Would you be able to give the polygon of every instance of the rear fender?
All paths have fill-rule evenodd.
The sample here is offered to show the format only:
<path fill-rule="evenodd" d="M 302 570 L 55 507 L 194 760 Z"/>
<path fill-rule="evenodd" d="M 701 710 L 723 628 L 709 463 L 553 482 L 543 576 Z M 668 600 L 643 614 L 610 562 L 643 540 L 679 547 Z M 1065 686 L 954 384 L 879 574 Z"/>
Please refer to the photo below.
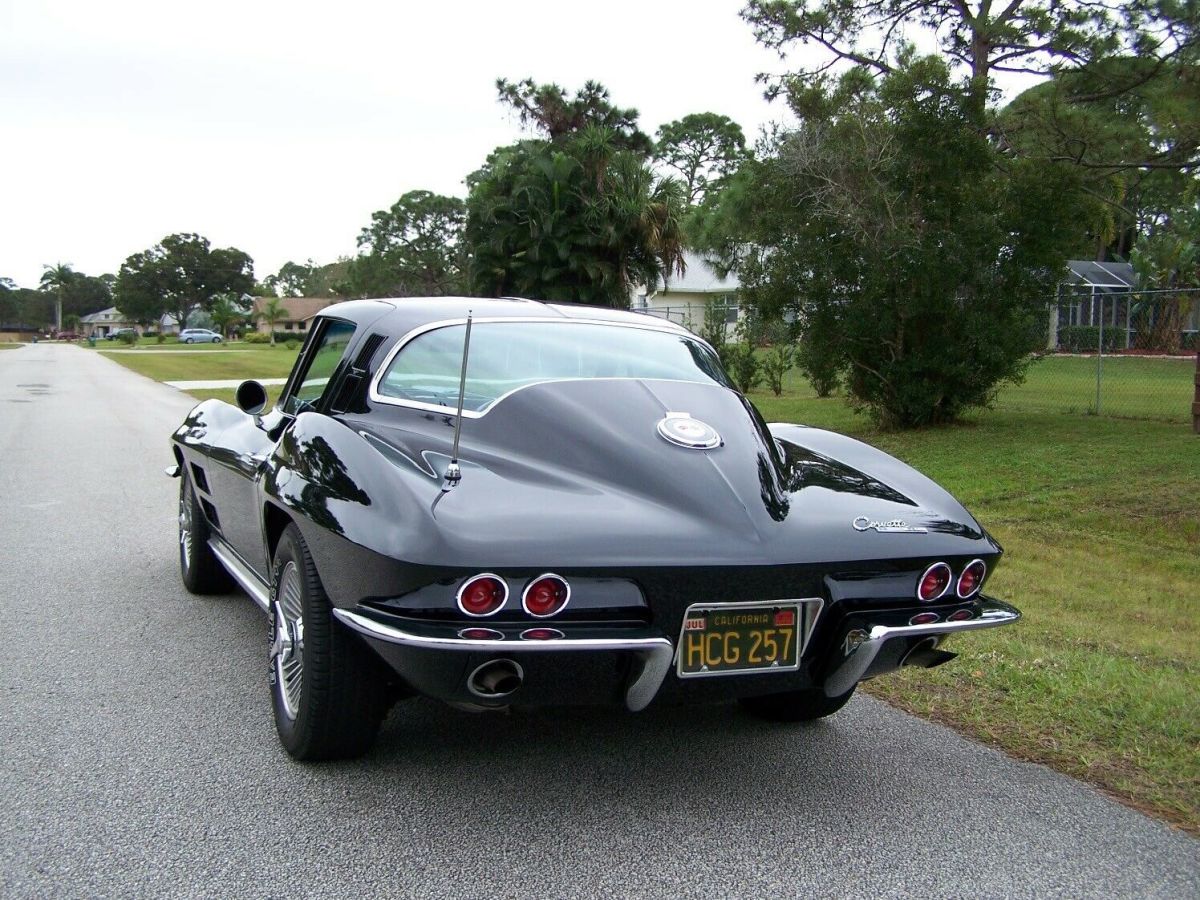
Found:
<path fill-rule="evenodd" d="M 344 423 L 320 414 L 305 413 L 296 418 L 276 446 L 263 479 L 265 501 L 283 509 L 301 530 L 330 598 L 338 606 L 351 606 L 370 596 L 390 596 L 426 582 L 432 577 L 426 567 L 406 565 L 404 558 L 438 558 L 445 553 L 429 509 L 440 492 L 440 482 L 416 467 L 396 465 Z"/>

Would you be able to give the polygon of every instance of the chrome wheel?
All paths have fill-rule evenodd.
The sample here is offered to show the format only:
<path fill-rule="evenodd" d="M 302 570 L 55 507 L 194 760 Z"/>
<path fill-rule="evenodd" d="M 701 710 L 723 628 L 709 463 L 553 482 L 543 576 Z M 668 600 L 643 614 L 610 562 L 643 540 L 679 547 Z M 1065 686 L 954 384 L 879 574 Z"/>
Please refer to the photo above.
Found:
<path fill-rule="evenodd" d="M 185 572 L 191 567 L 193 550 L 193 527 L 189 489 L 187 483 L 181 486 L 179 506 L 179 541 L 182 566 Z"/>
<path fill-rule="evenodd" d="M 301 575 L 295 563 L 289 560 L 280 573 L 276 597 L 273 604 L 271 653 L 274 679 L 285 711 L 289 719 L 294 720 L 298 712 L 303 686 L 303 617 Z"/>

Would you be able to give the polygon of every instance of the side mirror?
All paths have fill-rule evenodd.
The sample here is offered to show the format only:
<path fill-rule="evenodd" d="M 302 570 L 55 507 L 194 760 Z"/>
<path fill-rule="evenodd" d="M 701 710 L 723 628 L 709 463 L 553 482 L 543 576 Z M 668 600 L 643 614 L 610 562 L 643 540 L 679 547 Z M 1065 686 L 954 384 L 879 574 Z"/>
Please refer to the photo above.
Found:
<path fill-rule="evenodd" d="M 266 407 L 267 399 L 267 393 L 262 384 L 253 380 L 245 380 L 237 387 L 235 397 L 237 406 L 245 413 L 256 416 L 260 415 Z"/>

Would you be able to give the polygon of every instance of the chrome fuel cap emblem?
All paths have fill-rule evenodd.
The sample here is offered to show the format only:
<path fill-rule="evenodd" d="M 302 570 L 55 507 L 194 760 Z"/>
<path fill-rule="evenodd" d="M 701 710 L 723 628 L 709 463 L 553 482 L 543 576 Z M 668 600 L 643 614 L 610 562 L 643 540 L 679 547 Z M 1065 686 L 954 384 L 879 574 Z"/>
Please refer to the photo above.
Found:
<path fill-rule="evenodd" d="M 666 440 L 676 445 L 691 449 L 711 449 L 721 445 L 721 438 L 718 432 L 707 424 L 684 413 L 670 412 L 657 423 L 657 432 Z"/>

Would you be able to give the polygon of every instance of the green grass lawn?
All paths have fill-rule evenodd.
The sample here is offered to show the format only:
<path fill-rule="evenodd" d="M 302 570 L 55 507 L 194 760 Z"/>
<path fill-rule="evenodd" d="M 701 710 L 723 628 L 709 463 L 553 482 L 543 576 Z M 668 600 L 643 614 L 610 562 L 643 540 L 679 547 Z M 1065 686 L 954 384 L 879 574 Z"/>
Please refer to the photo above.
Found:
<path fill-rule="evenodd" d="M 138 349 L 127 352 L 109 352 L 129 349 L 122 345 L 97 347 L 108 358 L 150 378 L 160 381 L 241 379 L 250 378 L 280 378 L 289 375 L 299 348 L 289 349 L 284 345 L 233 343 L 191 345 L 143 343 Z M 155 352 L 166 348 L 171 352 Z"/>
<path fill-rule="evenodd" d="M 1001 542 L 1007 552 L 987 591 L 1017 604 L 1026 616 L 1018 626 L 959 637 L 948 645 L 962 656 L 937 670 L 909 670 L 868 683 L 866 690 L 899 706 L 995 744 L 1015 756 L 1043 763 L 1098 785 L 1126 801 L 1200 834 L 1200 502 L 1200 439 L 1185 425 L 1056 412 L 1070 401 L 1071 375 L 1093 360 L 1051 359 L 1039 364 L 1025 386 L 1003 391 L 995 410 L 973 414 L 965 425 L 902 433 L 878 432 L 836 398 L 818 399 L 798 378 L 780 398 L 758 392 L 751 396 L 769 420 L 795 421 L 847 431 L 909 462 L 951 490 Z M 1128 384 L 1132 415 L 1152 415 L 1163 397 L 1158 382 L 1172 361 L 1115 360 L 1114 364 L 1136 363 Z M 1172 374 L 1169 390 L 1183 396 Z"/>
<path fill-rule="evenodd" d="M 25 343 L 7 342 L 0 342 L 0 350 L 5 349 L 16 349 L 25 346 Z"/>
<path fill-rule="evenodd" d="M 899 433 L 880 432 L 837 397 L 819 400 L 798 373 L 791 373 L 780 398 L 759 390 L 751 396 L 769 421 L 792 421 L 848 432 L 915 465 L 953 492 L 1007 548 L 987 591 L 1020 606 L 1026 618 L 1014 627 L 962 636 L 949 644 L 961 658 L 935 670 L 910 670 L 873 681 L 865 689 L 903 708 L 1090 782 L 1134 805 L 1200 834 L 1200 502 L 1200 440 L 1189 427 L 1193 361 L 1105 358 L 1106 410 L 1129 418 L 1087 415 L 1095 400 L 1095 358 L 1051 357 L 1034 364 L 1025 385 L 1003 389 L 994 410 L 972 413 L 962 425 Z M 243 344 L 248 353 L 223 352 L 223 345 L 202 354 L 113 354 L 109 358 L 161 380 L 284 376 L 297 351 Z M 193 391 L 197 398 L 216 396 L 232 403 L 233 390 Z"/>

